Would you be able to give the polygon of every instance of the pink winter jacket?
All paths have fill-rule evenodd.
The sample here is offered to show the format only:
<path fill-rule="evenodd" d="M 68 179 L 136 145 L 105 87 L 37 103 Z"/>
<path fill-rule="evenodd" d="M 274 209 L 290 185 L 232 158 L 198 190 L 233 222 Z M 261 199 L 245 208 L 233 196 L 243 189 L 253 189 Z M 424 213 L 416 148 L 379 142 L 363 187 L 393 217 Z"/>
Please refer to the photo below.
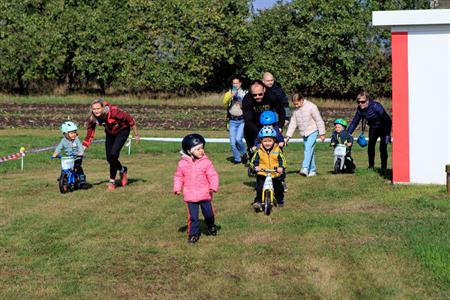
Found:
<path fill-rule="evenodd" d="M 212 200 L 212 194 L 210 190 L 217 192 L 219 185 L 219 177 L 212 163 L 206 155 L 197 160 L 194 160 L 190 157 L 184 154 L 182 156 L 178 163 L 176 172 L 173 179 L 173 192 L 175 193 L 183 191 L 183 197 L 185 202 L 197 202 L 207 200 Z"/>

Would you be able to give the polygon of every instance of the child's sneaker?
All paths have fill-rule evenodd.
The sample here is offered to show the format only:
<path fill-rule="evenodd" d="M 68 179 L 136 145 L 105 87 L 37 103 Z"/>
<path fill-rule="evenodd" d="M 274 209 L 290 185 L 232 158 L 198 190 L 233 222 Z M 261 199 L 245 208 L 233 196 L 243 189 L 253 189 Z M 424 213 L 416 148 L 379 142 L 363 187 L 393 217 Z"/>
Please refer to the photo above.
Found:
<path fill-rule="evenodd" d="M 107 185 L 107 190 L 112 191 L 114 191 L 116 186 L 115 187 L 115 183 L 111 182 L 108 182 Z"/>
<path fill-rule="evenodd" d="M 262 203 L 260 202 L 254 202 L 253 205 L 252 205 L 255 210 L 255 212 L 259 212 L 262 211 Z"/>
<path fill-rule="evenodd" d="M 286 182 L 283 180 L 281 183 L 283 187 L 285 193 L 286 192 L 288 191 L 288 188 Z"/>
<path fill-rule="evenodd" d="M 123 172 L 119 172 L 120 176 L 121 186 L 126 186 L 128 184 L 127 175 L 127 167 L 123 166 Z"/>
<path fill-rule="evenodd" d="M 308 169 L 307 168 L 303 168 L 299 171 L 299 175 L 306 176 L 308 176 Z"/>
<path fill-rule="evenodd" d="M 79 175 L 79 179 L 80 181 L 79 183 L 81 188 L 83 188 L 83 187 L 86 183 L 86 176 L 84 174 L 80 174 L 82 175 Z"/>
<path fill-rule="evenodd" d="M 207 229 L 208 235 L 216 236 L 217 234 L 217 229 L 215 225 L 212 226 Z"/>
<path fill-rule="evenodd" d="M 194 243 L 198 242 L 199 238 L 199 236 L 197 235 L 192 235 L 194 236 L 189 236 L 188 241 L 188 243 L 194 244 Z"/>

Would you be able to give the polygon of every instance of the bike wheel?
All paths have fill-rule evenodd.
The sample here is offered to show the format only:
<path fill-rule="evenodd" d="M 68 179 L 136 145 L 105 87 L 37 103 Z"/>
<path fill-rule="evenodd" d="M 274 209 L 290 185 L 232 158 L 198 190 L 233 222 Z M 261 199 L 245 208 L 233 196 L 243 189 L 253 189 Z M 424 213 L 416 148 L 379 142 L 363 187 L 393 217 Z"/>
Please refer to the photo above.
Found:
<path fill-rule="evenodd" d="M 341 159 L 337 159 L 334 166 L 334 173 L 336 174 L 340 173 L 340 171 Z"/>
<path fill-rule="evenodd" d="M 68 174 L 63 172 L 58 180 L 59 189 L 61 193 L 66 193 L 71 190 L 68 184 Z"/>
<path fill-rule="evenodd" d="M 266 190 L 265 192 L 264 190 L 264 214 L 266 215 L 270 215 L 271 211 L 271 196 L 270 191 Z"/>

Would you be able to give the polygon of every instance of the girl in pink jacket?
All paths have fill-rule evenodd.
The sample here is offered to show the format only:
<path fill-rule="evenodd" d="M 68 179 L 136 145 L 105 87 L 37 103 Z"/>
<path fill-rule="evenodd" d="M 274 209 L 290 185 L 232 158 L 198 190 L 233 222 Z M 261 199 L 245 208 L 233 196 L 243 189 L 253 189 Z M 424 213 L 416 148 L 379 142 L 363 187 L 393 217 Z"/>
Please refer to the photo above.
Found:
<path fill-rule="evenodd" d="M 188 243 L 196 243 L 199 239 L 200 235 L 199 220 L 199 208 L 201 208 L 207 227 L 207 234 L 216 236 L 217 232 L 215 221 L 214 212 L 211 203 L 213 193 L 218 191 L 219 181 L 219 177 L 212 163 L 206 155 L 204 150 L 205 140 L 201 135 L 193 133 L 184 137 L 182 141 L 182 155 L 178 163 L 176 172 L 173 181 L 173 192 L 178 195 L 182 193 L 188 208 L 188 232 L 189 236 Z"/>

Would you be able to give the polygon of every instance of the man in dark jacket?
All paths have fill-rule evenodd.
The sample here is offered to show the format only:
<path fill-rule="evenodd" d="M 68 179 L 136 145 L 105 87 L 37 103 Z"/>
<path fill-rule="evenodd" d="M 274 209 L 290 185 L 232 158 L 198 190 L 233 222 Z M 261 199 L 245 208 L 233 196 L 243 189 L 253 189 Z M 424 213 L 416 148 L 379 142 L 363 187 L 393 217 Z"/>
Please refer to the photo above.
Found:
<path fill-rule="evenodd" d="M 392 122 L 391 118 L 380 103 L 370 99 L 368 92 L 360 92 L 357 97 L 357 101 L 358 105 L 356 113 L 348 129 L 348 133 L 352 134 L 362 119 L 363 125 L 367 120 L 367 124 L 370 126 L 369 133 L 368 154 L 369 168 L 374 168 L 375 148 L 377 139 L 380 138 L 380 147 L 381 171 L 385 172 L 387 168 L 387 162 L 388 156 L 387 149 L 387 145 L 391 140 L 391 134 Z"/>
<path fill-rule="evenodd" d="M 282 103 L 278 100 L 274 94 L 267 90 L 265 86 L 261 80 L 255 80 L 250 83 L 249 93 L 246 94 L 243 100 L 243 112 L 245 125 L 244 130 L 244 135 L 247 145 L 247 150 L 254 146 L 255 140 L 259 131 L 262 126 L 259 121 L 260 119 L 260 114 L 264 111 L 271 110 L 277 113 L 279 118 L 278 124 L 280 129 L 283 128 L 285 121 L 285 112 Z"/>
<path fill-rule="evenodd" d="M 285 112 L 285 124 L 286 126 L 289 122 L 289 118 L 291 117 L 291 113 L 289 105 L 289 101 L 288 97 L 277 81 L 276 83 L 274 76 L 269 72 L 265 72 L 263 75 L 263 82 L 266 87 L 266 89 L 273 93 L 278 100 L 282 102 Z"/>

